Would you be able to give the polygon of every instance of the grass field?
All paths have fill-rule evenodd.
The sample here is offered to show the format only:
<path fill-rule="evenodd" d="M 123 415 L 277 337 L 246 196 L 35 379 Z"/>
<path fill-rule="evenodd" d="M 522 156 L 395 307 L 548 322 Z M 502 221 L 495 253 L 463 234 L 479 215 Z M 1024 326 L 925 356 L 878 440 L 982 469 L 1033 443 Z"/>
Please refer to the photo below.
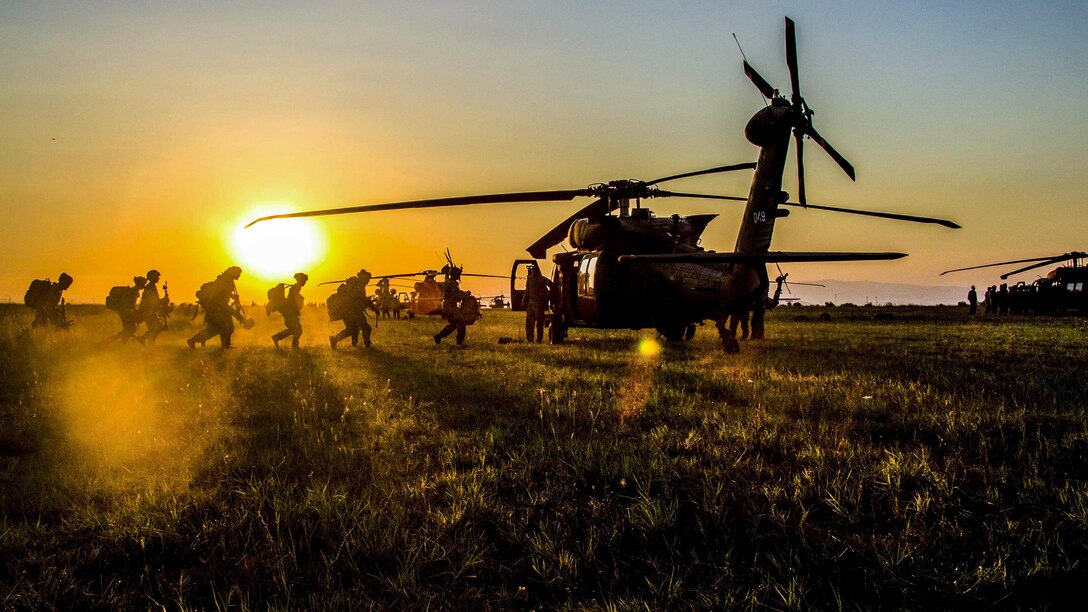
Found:
<path fill-rule="evenodd" d="M 563 346 L 498 344 L 499 338 L 521 336 L 521 315 L 493 312 L 469 331 L 467 347 L 434 346 L 435 318 L 379 323 L 373 351 L 329 350 L 323 313 L 310 309 L 302 352 L 275 351 L 268 336 L 279 328 L 268 319 L 236 335 L 238 349 L 188 350 L 182 341 L 196 329 L 180 318 L 155 348 L 101 343 L 120 323 L 104 309 L 73 309 L 76 325 L 68 334 L 29 330 L 25 308 L 0 310 L 0 606 L 7 608 L 310 609 L 314 608 L 635 609 L 716 608 L 1058 608 L 1088 580 L 1088 324 L 1082 319 L 970 320 L 957 309 L 893 309 L 893 321 L 873 321 L 873 310 L 830 308 L 831 322 L 818 321 L 822 308 L 780 308 L 769 314 L 767 341 L 742 343 L 741 355 L 724 355 L 708 326 L 692 342 L 655 351 L 649 337 L 630 331 L 573 330 Z"/>

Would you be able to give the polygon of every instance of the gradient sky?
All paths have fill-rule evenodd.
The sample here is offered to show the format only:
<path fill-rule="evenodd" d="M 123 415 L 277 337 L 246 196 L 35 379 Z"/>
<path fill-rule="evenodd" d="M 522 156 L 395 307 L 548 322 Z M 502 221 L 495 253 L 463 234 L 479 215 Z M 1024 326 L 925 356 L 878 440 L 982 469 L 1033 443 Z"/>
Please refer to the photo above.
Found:
<path fill-rule="evenodd" d="M 960 2 L 416 2 L 5 2 L 0 8 L 0 298 L 20 299 L 30 279 L 68 272 L 77 279 L 69 294 L 77 301 L 102 301 L 107 290 L 152 267 L 162 270 L 176 300 L 190 300 L 197 286 L 234 262 L 229 237 L 262 203 L 279 203 L 299 210 L 480 193 L 573 188 L 617 178 L 650 178 L 756 158 L 741 130 L 764 101 L 743 74 L 734 32 L 753 66 L 775 86 L 788 87 L 783 40 L 783 15 L 797 21 L 801 86 L 819 131 L 858 169 L 854 184 L 815 146 L 805 147 L 810 202 L 954 218 L 963 230 L 798 210 L 777 225 L 774 250 L 902 250 L 911 256 L 896 262 L 793 265 L 790 277 L 983 286 L 998 281 L 994 272 L 937 277 L 943 269 L 1085 249 L 1088 121 L 1083 107 L 1088 88 L 1088 3 Z M 505 274 L 527 245 L 587 201 L 345 215 L 321 221 L 328 253 L 308 270 L 315 281 L 345 277 L 363 265 L 377 275 L 439 266 L 446 246 L 469 271 Z M 742 206 L 674 199 L 651 202 L 658 214 L 721 212 L 704 236 L 704 247 L 731 250 Z M 743 173 L 672 183 L 669 188 L 745 195 L 752 175 Z M 264 280 L 247 273 L 242 297 L 263 301 Z M 785 189 L 796 191 L 791 162 Z M 478 292 L 498 291 L 502 283 L 480 285 Z"/>

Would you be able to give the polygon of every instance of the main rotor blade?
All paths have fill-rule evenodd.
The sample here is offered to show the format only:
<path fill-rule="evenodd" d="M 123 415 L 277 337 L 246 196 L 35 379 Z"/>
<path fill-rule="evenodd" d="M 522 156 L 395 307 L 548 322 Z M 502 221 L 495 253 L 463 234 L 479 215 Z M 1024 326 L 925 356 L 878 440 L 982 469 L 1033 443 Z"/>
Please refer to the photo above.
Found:
<path fill-rule="evenodd" d="M 703 264 L 712 263 L 756 263 L 789 262 L 793 263 L 851 261 L 888 260 L 905 257 L 906 253 L 888 252 L 862 253 L 852 252 L 787 252 L 741 253 L 698 252 L 693 253 L 638 255 L 625 255 L 618 258 L 620 262 L 676 264 L 689 263 Z"/>
<path fill-rule="evenodd" d="M 1035 262 L 1040 262 L 1048 263 L 1052 261 L 1062 261 L 1069 258 L 1068 254 L 1060 256 L 1055 256 L 1032 258 L 994 263 L 949 270 L 942 272 L 940 275 L 956 272 L 992 267 L 1022 263 Z"/>
<path fill-rule="evenodd" d="M 543 259 L 546 254 L 546 250 L 562 241 L 565 237 L 571 224 L 578 219 L 583 218 L 606 215 L 609 211 L 609 205 L 607 199 L 597 199 L 573 214 L 536 241 L 526 249 L 534 259 Z"/>
<path fill-rule="evenodd" d="M 743 63 L 745 73 L 765 98 L 769 99 L 773 98 L 776 90 L 745 60 Z"/>
<path fill-rule="evenodd" d="M 259 222 L 274 219 L 308 217 L 389 210 L 440 207 L 459 206 L 477 204 L 509 203 L 570 200 L 576 197 L 590 195 L 589 189 L 578 189 L 574 190 L 564 190 L 477 195 L 400 202 L 289 213 L 261 217 L 247 224 L 247 228 Z"/>
<path fill-rule="evenodd" d="M 785 22 L 786 46 L 786 62 L 790 73 L 792 98 L 793 102 L 797 102 L 800 98 L 799 79 L 797 61 L 795 29 L 795 24 L 790 18 L 786 17 Z"/>
<path fill-rule="evenodd" d="M 701 194 L 660 190 L 657 194 L 660 197 L 680 197 L 700 199 L 709 199 L 747 202 L 748 198 L 744 197 L 732 196 Z"/>
<path fill-rule="evenodd" d="M 941 219 L 894 213 L 890 213 L 817 205 L 807 203 L 803 205 L 795 202 L 786 202 L 779 205 L 844 213 L 922 223 L 936 224 L 958 230 L 961 226 L 952 221 Z M 662 197 L 682 197 L 698 199 L 707 199 L 733 201 L 742 201 L 746 202 L 748 198 L 732 196 L 663 191 L 660 191 L 658 195 Z"/>
<path fill-rule="evenodd" d="M 816 283 L 806 282 L 788 282 L 785 284 L 792 285 L 805 286 L 822 287 L 826 287 L 825 285 Z"/>
<path fill-rule="evenodd" d="M 815 129 L 810 123 L 805 128 L 805 133 L 820 145 L 836 162 L 846 173 L 850 177 L 852 181 L 856 181 L 855 172 L 853 166 L 826 141 Z"/>
<path fill-rule="evenodd" d="M 806 196 L 804 178 L 803 147 L 804 135 L 799 131 L 795 129 L 794 134 L 796 142 L 797 171 L 798 187 L 798 199 L 803 207 L 806 203 Z"/>
<path fill-rule="evenodd" d="M 1027 266 L 1001 275 L 1000 278 L 1003 280 L 1010 276 L 1037 268 L 1055 264 L 1063 261 L 1067 258 L 1063 256 L 1054 258 Z"/>
<path fill-rule="evenodd" d="M 645 183 L 647 186 L 678 179 L 716 173 L 720 173 L 738 170 L 755 169 L 756 163 L 752 162 L 744 163 L 718 167 L 709 169 L 662 177 Z"/>
<path fill-rule="evenodd" d="M 948 220 L 895 213 L 891 213 L 836 207 L 808 204 L 804 204 L 789 202 L 784 202 L 782 206 L 788 206 L 801 207 L 809 209 L 824 210 L 859 215 L 921 223 L 926 223 L 935 224 L 954 229 L 959 229 L 961 226 L 952 221 Z"/>
<path fill-rule="evenodd" d="M 463 277 L 467 276 L 472 277 L 499 278 L 505 279 L 509 279 L 508 275 L 479 274 L 473 273 L 462 273 L 461 276 Z"/>

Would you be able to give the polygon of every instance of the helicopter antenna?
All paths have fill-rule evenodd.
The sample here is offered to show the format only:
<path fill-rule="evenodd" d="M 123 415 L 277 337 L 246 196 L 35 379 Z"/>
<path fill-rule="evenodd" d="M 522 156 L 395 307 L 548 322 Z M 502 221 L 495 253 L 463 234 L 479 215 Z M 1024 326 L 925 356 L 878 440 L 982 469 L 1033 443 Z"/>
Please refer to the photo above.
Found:
<path fill-rule="evenodd" d="M 747 59 L 742 47 L 735 33 L 731 33 L 734 39 L 742 56 L 742 60 L 744 61 L 745 65 L 747 65 Z M 765 104 L 768 104 L 768 100 L 766 96 L 764 96 L 762 90 L 760 90 L 761 96 Z"/>

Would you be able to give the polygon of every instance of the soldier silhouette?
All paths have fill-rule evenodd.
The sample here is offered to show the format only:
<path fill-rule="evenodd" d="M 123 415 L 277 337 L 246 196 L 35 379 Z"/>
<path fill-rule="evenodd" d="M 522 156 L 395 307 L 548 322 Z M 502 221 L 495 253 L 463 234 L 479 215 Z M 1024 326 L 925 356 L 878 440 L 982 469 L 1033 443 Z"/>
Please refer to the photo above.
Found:
<path fill-rule="evenodd" d="M 230 266 L 214 280 L 202 285 L 196 296 L 198 303 L 205 311 L 205 328 L 187 340 L 187 345 L 193 349 L 198 342 L 202 345 L 209 339 L 218 335 L 223 348 L 231 348 L 231 340 L 235 327 L 232 319 L 237 319 L 246 330 L 253 326 L 253 320 L 246 317 L 242 308 L 235 283 L 240 278 L 242 271 L 240 267 Z"/>
<path fill-rule="evenodd" d="M 466 293 L 459 288 L 459 281 L 462 269 L 448 262 L 441 271 L 445 276 L 442 288 L 442 316 L 448 324 L 433 337 L 435 343 L 440 344 L 442 339 L 456 331 L 456 345 L 463 344 L 467 331 L 467 326 L 462 317 L 461 310 L 461 303 L 466 297 Z"/>
<path fill-rule="evenodd" d="M 335 350 L 339 341 L 351 337 L 352 347 L 357 347 L 360 333 L 363 339 L 363 346 L 369 348 L 371 344 L 372 328 L 367 319 L 366 311 L 370 310 L 377 314 L 378 310 L 376 304 L 366 295 L 366 288 L 372 275 L 363 268 L 358 275 L 349 278 L 339 287 L 335 296 L 330 299 L 330 314 L 342 318 L 345 328 L 337 334 L 329 337 L 331 348 Z"/>
<path fill-rule="evenodd" d="M 143 289 L 138 306 L 138 319 L 146 325 L 146 332 L 135 339 L 142 344 L 153 345 L 164 326 L 162 317 L 163 299 L 158 292 L 157 285 L 162 275 L 157 269 L 147 271 L 146 284 Z"/>
<path fill-rule="evenodd" d="M 537 265 L 530 265 L 527 270 L 527 277 L 523 300 L 526 313 L 525 329 L 526 341 L 532 343 L 535 335 L 535 341 L 539 343 L 543 342 L 544 326 L 549 299 L 554 284 L 542 275 Z"/>
<path fill-rule="evenodd" d="M 32 282 L 24 297 L 24 303 L 35 311 L 35 317 L 32 323 L 32 327 L 52 326 L 61 329 L 66 329 L 70 326 L 71 322 L 67 320 L 64 305 L 63 292 L 69 288 L 73 282 L 73 278 L 66 273 L 61 273 L 56 283 L 48 280 L 36 280 Z"/>
<path fill-rule="evenodd" d="M 116 310 L 122 325 L 122 330 L 110 338 L 115 341 L 120 340 L 123 344 L 135 338 L 139 322 L 139 318 L 136 309 L 138 299 L 147 282 L 146 278 L 142 276 L 133 277 L 134 286 L 130 287 L 116 287 L 110 291 L 110 295 L 107 299 L 107 307 Z"/>
<path fill-rule="evenodd" d="M 300 272 L 293 275 L 296 282 L 288 290 L 285 302 L 280 306 L 279 311 L 283 317 L 286 329 L 271 336 L 276 348 L 279 348 L 279 342 L 292 335 L 292 348 L 298 350 L 303 329 L 301 323 L 301 311 L 306 301 L 300 292 L 308 280 L 308 275 Z"/>
<path fill-rule="evenodd" d="M 967 296 L 969 304 L 969 315 L 975 315 L 977 312 L 978 300 L 976 290 L 976 288 L 973 284 Z"/>

